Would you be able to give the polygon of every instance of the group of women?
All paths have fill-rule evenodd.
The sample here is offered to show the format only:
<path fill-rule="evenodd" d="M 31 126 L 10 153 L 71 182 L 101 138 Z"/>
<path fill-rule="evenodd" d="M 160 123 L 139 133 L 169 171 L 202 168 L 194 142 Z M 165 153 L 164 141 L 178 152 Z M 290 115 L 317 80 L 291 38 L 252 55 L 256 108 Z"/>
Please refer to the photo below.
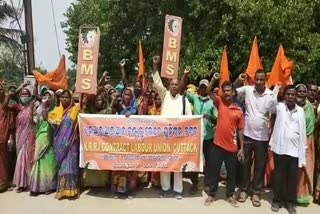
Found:
<path fill-rule="evenodd" d="M 16 192 L 30 191 L 30 195 L 36 195 L 40 193 L 49 194 L 56 191 L 56 198 L 61 199 L 65 197 L 78 197 L 80 193 L 79 184 L 79 176 L 78 159 L 79 143 L 77 131 L 77 118 L 80 111 L 79 106 L 74 104 L 72 98 L 72 93 L 67 90 L 59 90 L 56 94 L 50 90 L 46 90 L 39 96 L 32 94 L 30 90 L 25 87 L 29 84 L 24 84 L 19 88 L 12 91 L 8 94 L 5 93 L 5 87 L 0 84 L 0 126 L 2 133 L 0 140 L 0 191 L 5 191 L 10 187 L 9 151 L 8 146 L 13 146 L 7 143 L 10 135 L 10 122 L 13 122 L 15 126 L 15 134 L 13 142 L 15 142 L 16 160 L 12 184 L 16 188 Z M 12 104 L 11 100 L 15 100 L 18 95 L 18 102 Z M 57 98 L 59 102 L 55 102 Z"/>
<path fill-rule="evenodd" d="M 99 114 L 110 114 L 129 115 L 136 114 L 139 106 L 148 114 L 160 114 L 161 99 L 153 93 L 149 92 L 147 101 L 135 97 L 132 89 L 122 87 L 118 88 L 104 88 L 96 96 L 82 95 L 80 104 L 75 104 L 72 91 L 66 90 L 59 90 L 55 92 L 46 88 L 42 89 L 40 95 L 36 95 L 38 90 L 30 91 L 25 83 L 18 88 L 13 88 L 7 94 L 4 85 L 0 85 L 0 128 L 3 132 L 0 136 L 0 193 L 14 186 L 18 192 L 30 191 L 31 197 L 40 194 L 50 194 L 56 191 L 55 198 L 60 199 L 66 198 L 73 199 L 78 198 L 80 194 L 80 186 L 110 186 L 116 197 L 123 195 L 131 198 L 138 183 L 148 183 L 152 176 L 155 186 L 159 181 L 158 176 L 135 172 L 115 172 L 84 170 L 79 170 L 79 136 L 77 124 L 77 119 L 80 112 Z M 9 155 L 10 147 L 15 147 L 16 161 L 11 186 L 10 182 L 10 167 L 12 160 Z M 14 129 L 9 129 L 14 123 Z M 15 145 L 11 145 L 13 141 Z"/>

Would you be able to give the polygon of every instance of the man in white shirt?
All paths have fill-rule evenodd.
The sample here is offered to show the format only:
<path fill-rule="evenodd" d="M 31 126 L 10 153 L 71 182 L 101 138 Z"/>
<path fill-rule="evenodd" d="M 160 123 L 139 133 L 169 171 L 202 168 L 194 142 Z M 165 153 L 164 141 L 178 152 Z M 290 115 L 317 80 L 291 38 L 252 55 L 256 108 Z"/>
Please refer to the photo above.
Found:
<path fill-rule="evenodd" d="M 169 91 L 164 87 L 158 71 L 160 61 L 160 57 L 157 56 L 153 58 L 154 70 L 152 74 L 153 86 L 156 90 L 160 97 L 162 102 L 161 111 L 161 115 L 166 116 L 175 116 L 188 115 L 192 115 L 192 113 L 188 99 L 184 98 L 180 95 L 180 87 L 178 79 L 171 79 L 170 82 Z M 160 197 L 166 197 L 169 192 L 171 188 L 171 172 L 160 172 L 161 187 L 162 189 Z M 182 172 L 174 172 L 174 184 L 173 191 L 174 189 L 176 199 L 182 199 L 183 185 L 183 177 Z"/>
<path fill-rule="evenodd" d="M 245 202 L 248 196 L 249 192 L 251 177 L 252 157 L 254 153 L 254 173 L 252 183 L 251 185 L 252 201 L 253 206 L 257 207 L 261 207 L 260 196 L 264 180 L 264 175 L 267 161 L 269 134 L 269 124 L 270 112 L 275 108 L 277 100 L 277 95 L 266 87 L 266 75 L 263 70 L 258 70 L 255 75 L 254 81 L 255 81 L 253 86 L 244 86 L 237 89 L 238 97 L 245 97 L 245 111 L 244 144 L 244 154 L 243 173 L 240 197 L 238 198 L 239 202 Z M 238 85 L 243 84 L 245 80 L 244 74 L 241 74 L 235 84 Z"/>
<path fill-rule="evenodd" d="M 305 155 L 306 135 L 305 119 L 304 110 L 295 103 L 296 99 L 296 90 L 293 85 L 285 86 L 284 93 L 284 102 L 277 105 L 276 110 L 276 119 L 272 135 L 270 141 L 271 149 L 273 152 L 274 163 L 273 182 L 273 193 L 274 195 L 271 210 L 278 213 L 280 207 L 285 206 L 290 214 L 297 214 L 294 205 L 297 199 L 297 191 L 298 169 L 303 167 L 306 163 Z"/>

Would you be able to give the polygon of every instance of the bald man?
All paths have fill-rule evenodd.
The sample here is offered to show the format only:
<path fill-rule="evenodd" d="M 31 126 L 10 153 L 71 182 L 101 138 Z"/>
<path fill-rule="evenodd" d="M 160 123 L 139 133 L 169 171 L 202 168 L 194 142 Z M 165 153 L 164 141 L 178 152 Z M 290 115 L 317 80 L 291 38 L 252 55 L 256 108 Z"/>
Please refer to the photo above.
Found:
<path fill-rule="evenodd" d="M 156 90 L 161 98 L 162 104 L 161 111 L 161 115 L 166 116 L 192 115 L 192 110 L 191 112 L 190 104 L 188 100 L 183 98 L 180 94 L 180 87 L 179 80 L 175 79 L 170 80 L 169 91 L 164 87 L 162 81 L 158 72 L 160 61 L 160 57 L 157 56 L 153 58 L 153 71 L 152 76 L 153 82 L 153 86 Z M 171 190 L 171 172 L 160 172 L 161 188 L 161 192 L 160 197 L 165 198 Z M 175 194 L 175 198 L 179 200 L 183 199 L 182 195 L 183 189 L 183 177 L 182 172 L 174 172 L 174 185 L 173 190 Z M 185 102 L 185 104 L 182 103 Z"/>

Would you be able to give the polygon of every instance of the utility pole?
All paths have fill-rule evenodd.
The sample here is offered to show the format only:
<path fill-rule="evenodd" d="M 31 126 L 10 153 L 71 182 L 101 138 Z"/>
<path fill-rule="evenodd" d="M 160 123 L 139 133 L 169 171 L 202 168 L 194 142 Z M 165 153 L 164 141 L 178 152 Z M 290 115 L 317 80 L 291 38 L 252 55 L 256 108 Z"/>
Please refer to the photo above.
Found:
<path fill-rule="evenodd" d="M 25 41 L 27 45 L 27 73 L 28 75 L 32 75 L 32 72 L 35 68 L 34 46 L 33 28 L 32 13 L 32 6 L 31 1 L 33 0 L 23 0 L 24 4 L 25 20 L 25 24 L 26 32 Z"/>

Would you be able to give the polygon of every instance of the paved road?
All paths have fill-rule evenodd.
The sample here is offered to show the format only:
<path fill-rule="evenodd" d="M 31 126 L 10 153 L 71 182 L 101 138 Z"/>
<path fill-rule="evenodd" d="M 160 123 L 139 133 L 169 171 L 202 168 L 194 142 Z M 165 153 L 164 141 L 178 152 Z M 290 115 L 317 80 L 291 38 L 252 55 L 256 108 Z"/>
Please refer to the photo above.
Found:
<path fill-rule="evenodd" d="M 246 214 L 262 214 L 273 213 L 270 209 L 270 200 L 272 196 L 272 192 L 266 192 L 262 201 L 262 207 L 258 208 L 253 208 L 249 199 L 245 204 L 241 204 L 239 208 L 232 208 L 224 199 L 224 187 L 220 187 L 216 202 L 211 206 L 206 208 L 203 204 L 205 194 L 200 190 L 196 196 L 190 196 L 186 195 L 184 199 L 180 201 L 173 198 L 160 199 L 158 196 L 158 191 L 151 189 L 146 189 L 139 192 L 133 200 L 113 199 L 111 194 L 106 192 L 101 189 L 97 190 L 88 190 L 82 193 L 80 199 L 73 201 L 68 200 L 58 201 L 54 199 L 54 195 L 43 195 L 36 197 L 30 197 L 27 192 L 18 194 L 12 191 L 0 194 L 0 214 L 13 214 L 17 213 L 22 214 L 93 214 L 101 213 L 110 214 L 134 213 L 145 214 L 169 214 L 173 213 L 180 214 L 205 214 L 220 213 L 225 214 L 229 213 Z M 298 213 L 309 214 L 313 214 L 320 213 L 320 206 L 313 204 L 306 208 L 297 208 Z M 288 213 L 285 209 L 281 209 L 279 214 L 284 214 Z"/>

